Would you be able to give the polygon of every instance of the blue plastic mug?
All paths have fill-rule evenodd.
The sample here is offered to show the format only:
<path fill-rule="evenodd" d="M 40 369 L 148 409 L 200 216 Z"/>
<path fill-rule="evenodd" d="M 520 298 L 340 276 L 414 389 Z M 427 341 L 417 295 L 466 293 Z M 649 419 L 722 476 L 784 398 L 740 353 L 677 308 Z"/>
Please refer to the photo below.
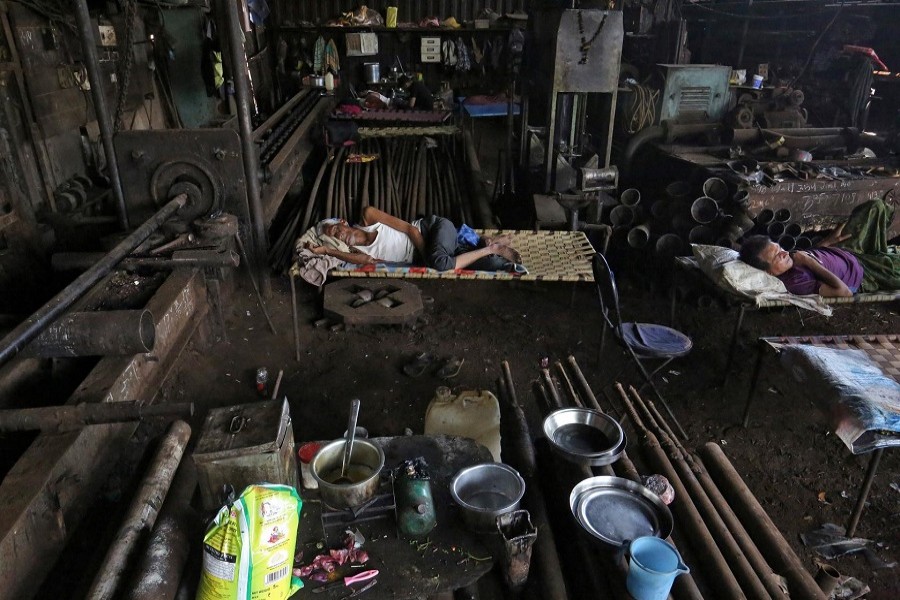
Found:
<path fill-rule="evenodd" d="M 675 547 L 665 540 L 651 536 L 634 539 L 628 547 L 629 556 L 629 570 L 626 581 L 626 587 L 629 593 L 637 600 L 666 600 L 675 579 L 679 575 L 690 572 L 689 568 L 684 564 L 680 555 Z"/>

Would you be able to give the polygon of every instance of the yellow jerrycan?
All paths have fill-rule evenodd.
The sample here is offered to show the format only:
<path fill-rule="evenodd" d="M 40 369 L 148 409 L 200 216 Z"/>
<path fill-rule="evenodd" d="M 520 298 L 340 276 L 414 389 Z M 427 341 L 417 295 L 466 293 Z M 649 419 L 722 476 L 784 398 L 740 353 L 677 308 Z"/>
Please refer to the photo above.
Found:
<path fill-rule="evenodd" d="M 471 438 L 488 448 L 496 462 L 501 462 L 500 431 L 500 413 L 498 399 L 491 392 L 484 390 L 472 390 L 460 391 L 455 397 L 447 386 L 437 387 L 435 396 L 429 404 L 426 411 L 424 433 L 428 435 L 451 435 Z"/>

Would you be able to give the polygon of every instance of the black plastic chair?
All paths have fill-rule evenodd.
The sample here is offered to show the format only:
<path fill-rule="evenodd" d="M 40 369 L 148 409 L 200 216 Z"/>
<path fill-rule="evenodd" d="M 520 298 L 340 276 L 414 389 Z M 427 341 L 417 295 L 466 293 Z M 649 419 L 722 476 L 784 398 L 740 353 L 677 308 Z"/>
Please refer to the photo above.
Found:
<path fill-rule="evenodd" d="M 618 343 L 625 348 L 645 380 L 644 386 L 650 386 L 683 437 L 687 436 L 654 382 L 653 377 L 674 359 L 687 355 L 692 349 L 692 341 L 689 337 L 677 330 L 663 325 L 645 323 L 623 322 L 621 316 L 619 298 L 614 274 L 604 256 L 596 252 L 592 264 L 594 279 L 597 286 L 604 321 L 600 347 L 600 356 L 602 357 L 608 329 L 613 332 Z M 649 372 L 645 365 L 646 361 L 663 361 L 653 370 Z"/>

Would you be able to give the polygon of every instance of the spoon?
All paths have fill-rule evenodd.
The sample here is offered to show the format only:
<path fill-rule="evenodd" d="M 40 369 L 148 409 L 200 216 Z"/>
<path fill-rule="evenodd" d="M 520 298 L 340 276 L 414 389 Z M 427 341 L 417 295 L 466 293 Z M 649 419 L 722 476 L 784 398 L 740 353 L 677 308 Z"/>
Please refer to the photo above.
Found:
<path fill-rule="evenodd" d="M 349 421 L 340 477 L 334 482 L 340 484 L 353 482 L 347 475 L 347 471 L 349 464 L 355 438 L 360 402 L 359 398 L 351 401 L 351 408 Z"/>

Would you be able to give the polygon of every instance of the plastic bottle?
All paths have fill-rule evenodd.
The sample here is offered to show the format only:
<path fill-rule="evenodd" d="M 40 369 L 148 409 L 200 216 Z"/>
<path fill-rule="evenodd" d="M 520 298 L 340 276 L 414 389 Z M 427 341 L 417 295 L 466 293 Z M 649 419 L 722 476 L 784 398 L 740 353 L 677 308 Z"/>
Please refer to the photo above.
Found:
<path fill-rule="evenodd" d="M 325 74 L 324 81 L 326 91 L 330 92 L 334 90 L 334 76 L 330 71 Z"/>
<path fill-rule="evenodd" d="M 488 391 L 480 390 L 464 390 L 454 396 L 449 388 L 442 386 L 436 389 L 435 397 L 430 403 L 426 411 L 424 433 L 428 435 L 444 434 L 470 437 L 489 449 L 495 461 L 500 461 L 500 418 L 499 403 L 496 397 Z"/>

